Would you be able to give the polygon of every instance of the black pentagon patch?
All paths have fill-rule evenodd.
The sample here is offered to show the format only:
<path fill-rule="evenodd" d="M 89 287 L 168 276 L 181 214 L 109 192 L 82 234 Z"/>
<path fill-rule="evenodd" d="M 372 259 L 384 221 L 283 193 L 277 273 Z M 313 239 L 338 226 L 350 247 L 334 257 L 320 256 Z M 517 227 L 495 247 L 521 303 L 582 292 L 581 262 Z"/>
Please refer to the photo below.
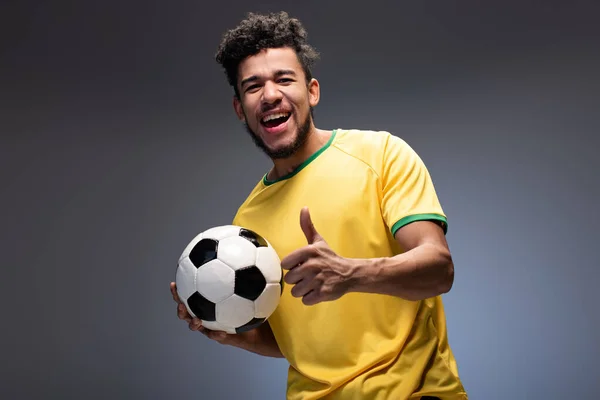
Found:
<path fill-rule="evenodd" d="M 283 272 L 279 282 L 280 286 L 280 295 L 284 294 L 283 293 L 284 287 L 284 277 Z"/>
<path fill-rule="evenodd" d="M 252 301 L 256 300 L 264 290 L 266 286 L 266 280 L 261 271 L 256 266 L 252 266 L 241 269 L 235 271 L 235 279 L 234 294 Z"/>
<path fill-rule="evenodd" d="M 242 228 L 241 227 L 239 234 L 242 237 L 248 240 L 253 243 L 256 247 L 268 247 L 267 241 L 261 236 L 255 232 L 248 229 Z"/>
<path fill-rule="evenodd" d="M 189 255 L 190 260 L 197 268 L 203 265 L 208 262 L 217 258 L 218 241 L 211 239 L 202 239 L 193 247 Z"/>
<path fill-rule="evenodd" d="M 202 296 L 199 292 L 196 292 L 190 296 L 187 301 L 191 311 L 200 319 L 206 321 L 216 321 L 216 307 L 214 303 Z"/>
<path fill-rule="evenodd" d="M 259 326 L 264 323 L 266 319 L 264 318 L 254 318 L 249 322 L 247 323 L 242 326 L 235 329 L 236 333 L 240 333 L 248 331 L 258 327 Z"/>

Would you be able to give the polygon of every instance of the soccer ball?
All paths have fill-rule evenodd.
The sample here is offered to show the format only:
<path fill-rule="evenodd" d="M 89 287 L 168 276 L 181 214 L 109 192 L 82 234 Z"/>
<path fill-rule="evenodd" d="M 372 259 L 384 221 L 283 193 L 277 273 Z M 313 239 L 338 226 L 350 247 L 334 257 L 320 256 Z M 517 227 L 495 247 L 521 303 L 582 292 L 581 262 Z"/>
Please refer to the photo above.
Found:
<path fill-rule="evenodd" d="M 191 315 L 200 319 L 207 329 L 226 332 L 232 334 L 244 332 L 260 326 L 277 308 L 283 288 L 283 275 L 279 257 L 274 249 L 267 240 L 251 230 L 232 225 L 225 225 L 211 228 L 199 234 L 188 244 L 179 258 L 176 274 L 176 282 L 178 295 Z"/>

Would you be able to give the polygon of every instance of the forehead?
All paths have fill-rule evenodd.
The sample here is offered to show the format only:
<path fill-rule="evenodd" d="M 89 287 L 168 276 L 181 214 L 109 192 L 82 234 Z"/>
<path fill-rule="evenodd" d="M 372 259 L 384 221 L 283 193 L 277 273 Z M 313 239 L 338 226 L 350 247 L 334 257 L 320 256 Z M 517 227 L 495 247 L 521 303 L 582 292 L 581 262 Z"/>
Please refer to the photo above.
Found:
<path fill-rule="evenodd" d="M 290 48 L 275 48 L 271 49 L 266 49 L 261 51 L 257 54 L 249 57 L 242 61 L 239 66 L 239 77 L 240 81 L 251 76 L 269 76 L 280 70 L 292 70 L 299 74 L 303 74 L 302 67 L 294 50 Z"/>

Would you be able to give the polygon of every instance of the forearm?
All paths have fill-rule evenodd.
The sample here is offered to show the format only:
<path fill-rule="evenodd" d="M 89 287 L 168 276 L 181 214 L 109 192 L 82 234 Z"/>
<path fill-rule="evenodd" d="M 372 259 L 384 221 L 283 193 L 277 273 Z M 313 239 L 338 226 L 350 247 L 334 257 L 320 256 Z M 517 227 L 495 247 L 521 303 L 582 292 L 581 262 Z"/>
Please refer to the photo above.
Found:
<path fill-rule="evenodd" d="M 260 355 L 268 357 L 283 358 L 283 356 L 281 352 L 268 322 L 266 322 L 254 330 L 231 336 L 232 340 L 229 344 Z"/>
<path fill-rule="evenodd" d="M 352 259 L 354 267 L 353 282 L 349 291 L 385 294 L 395 296 L 414 301 L 436 296 L 448 292 L 453 285 L 454 270 L 452 259 L 448 250 L 432 244 L 424 244 L 409 251 L 393 257 L 366 259 Z"/>

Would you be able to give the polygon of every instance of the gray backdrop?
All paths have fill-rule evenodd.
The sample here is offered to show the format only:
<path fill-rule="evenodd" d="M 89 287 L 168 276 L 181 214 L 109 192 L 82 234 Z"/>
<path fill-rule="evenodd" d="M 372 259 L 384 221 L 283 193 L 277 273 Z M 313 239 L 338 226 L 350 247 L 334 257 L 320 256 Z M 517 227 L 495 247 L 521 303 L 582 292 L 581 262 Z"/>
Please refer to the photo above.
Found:
<path fill-rule="evenodd" d="M 451 225 L 448 235 L 456 266 L 456 285 L 445 297 L 450 341 L 472 400 L 591 398 L 597 396 L 600 314 L 595 290 L 600 277 L 598 257 L 598 179 L 599 33 L 593 2 L 514 2 L 515 6 L 484 2 L 369 2 L 354 6 L 347 2 L 196 2 L 20 2 L 2 2 L 0 143 L 2 291 L 0 397 L 8 399 L 273 399 L 285 396 L 286 363 L 214 344 L 179 321 L 167 286 L 174 277 L 176 259 L 189 239 L 203 229 L 229 222 L 236 208 L 270 164 L 255 148 L 233 114 L 229 87 L 213 56 L 223 30 L 234 26 L 248 11 L 287 10 L 305 23 L 313 43 L 323 54 L 315 73 L 322 84 L 322 100 L 315 113 L 318 126 L 388 130 L 408 141 L 427 163 Z"/>

